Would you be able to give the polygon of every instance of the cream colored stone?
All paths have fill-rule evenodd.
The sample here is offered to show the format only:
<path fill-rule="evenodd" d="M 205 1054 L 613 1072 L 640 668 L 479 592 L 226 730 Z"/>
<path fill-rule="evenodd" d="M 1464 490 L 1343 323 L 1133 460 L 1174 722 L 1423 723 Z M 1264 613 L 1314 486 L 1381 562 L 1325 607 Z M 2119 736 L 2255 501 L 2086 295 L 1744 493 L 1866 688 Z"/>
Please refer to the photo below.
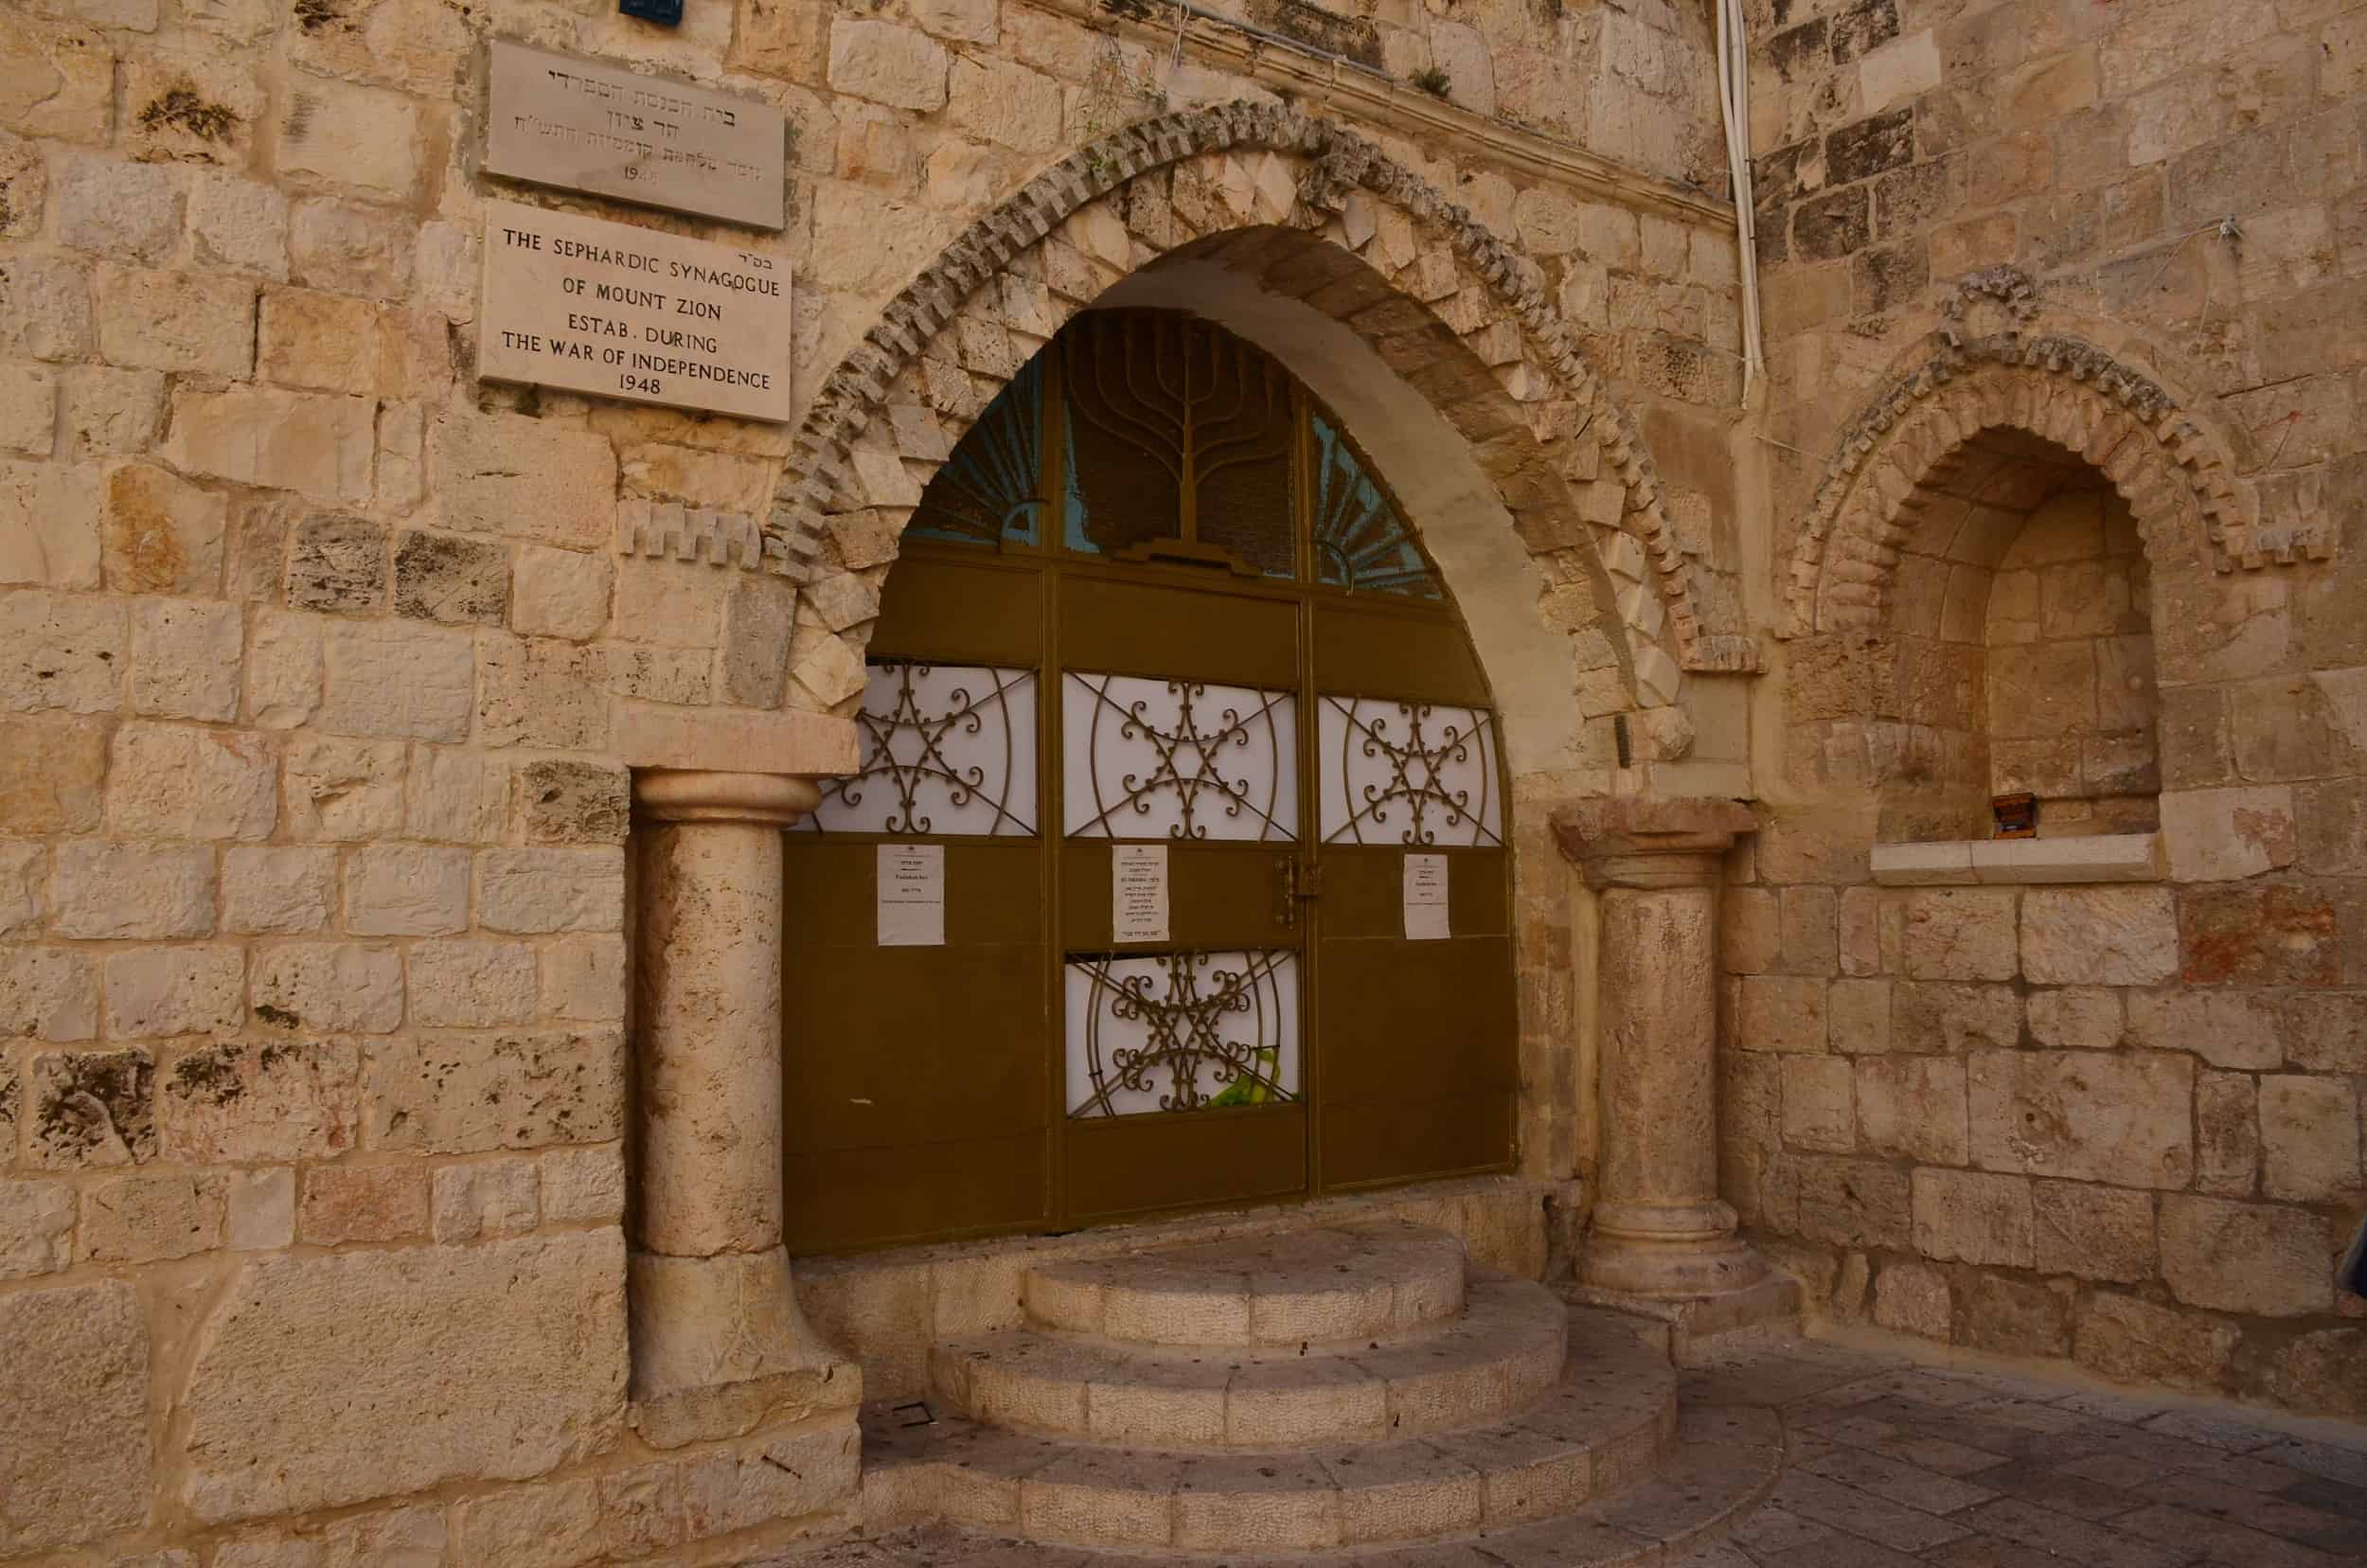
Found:
<path fill-rule="evenodd" d="M 161 947 L 110 953 L 105 960 L 106 1030 L 110 1039 L 124 1040 L 151 1036 L 232 1032 L 243 1026 L 246 1019 L 243 950 L 230 946 Z"/>
<path fill-rule="evenodd" d="M 312 500 L 361 506 L 369 499 L 375 443 L 375 405 L 371 401 L 238 385 L 216 392 L 177 385 L 172 398 L 171 433 L 165 449 L 166 459 L 184 472 L 213 476 L 238 483 L 295 490 Z"/>
<path fill-rule="evenodd" d="M 131 616 L 133 662 L 129 691 L 133 711 L 154 716 L 228 722 L 238 717 L 243 625 L 237 606 L 175 600 L 150 600 L 133 604 Z"/>
<path fill-rule="evenodd" d="M 1913 1247 L 1929 1259 L 2030 1268 L 2034 1255 L 2031 1185 L 2025 1178 L 1919 1167 L 1913 1177 Z"/>
<path fill-rule="evenodd" d="M 367 1064 L 365 1103 L 369 1147 L 455 1154 L 614 1139 L 621 1134 L 624 1095 L 621 1030 L 529 1030 L 443 1035 L 416 1042 L 390 1042 L 371 1052 Z"/>
<path fill-rule="evenodd" d="M 2091 1300 L 2079 1322 L 2074 1356 L 2082 1365 L 2122 1381 L 2159 1381 L 2177 1387 L 2208 1389 L 2219 1385 L 2241 1333 L 2234 1324 L 2132 1297 L 2098 1292 Z"/>
<path fill-rule="evenodd" d="M 552 1018 L 589 1022 L 614 1022 L 624 1017 L 627 970 L 625 942 L 620 936 L 596 935 L 566 937 L 540 947 L 539 996 L 542 1011 Z"/>
<path fill-rule="evenodd" d="M 0 1037 L 27 1037 L 61 1042 L 87 1040 L 97 1035 L 97 965 L 89 954 L 63 948 L 14 945 L 0 950 Z"/>
<path fill-rule="evenodd" d="M 2152 1195 L 2079 1183 L 2039 1181 L 2032 1185 L 2035 1267 L 2041 1273 L 2139 1284 L 2156 1276 L 2155 1202 Z"/>
<path fill-rule="evenodd" d="M 102 721 L 62 718 L 0 718 L 0 811 L 17 833 L 38 833 L 95 831 L 101 824 L 107 739 Z"/>
<path fill-rule="evenodd" d="M 1911 896 L 1906 902 L 1903 956 L 1906 973 L 1919 979 L 1998 981 L 2014 979 L 2017 970 L 2016 935 L 2016 894 L 1985 891 L 1938 891 Z"/>
<path fill-rule="evenodd" d="M 1898 982 L 1893 989 L 1892 1049 L 1902 1052 L 1943 1052 L 1959 1055 L 1981 1047 L 2012 1047 L 2020 1042 L 2021 1028 L 2021 998 L 2013 988 L 2001 984 L 1983 985 L 1931 982 Z"/>
<path fill-rule="evenodd" d="M 1822 1056 L 1787 1058 L 1783 1063 L 1782 1133 L 1787 1146 L 1841 1154 L 1856 1151 L 1858 1134 L 1854 1100 L 1854 1076 L 1851 1062 L 1844 1058 Z"/>
<path fill-rule="evenodd" d="M 221 1520 L 329 1506 L 418 1490 L 454 1479 L 516 1481 L 598 1450 L 620 1421 L 625 1368 L 622 1250 L 614 1232 L 596 1230 L 457 1249 L 403 1249 L 313 1257 L 261 1258 L 245 1264 L 198 1334 L 187 1392 L 188 1472 L 184 1496 L 199 1517 Z M 304 1325 L 340 1324 L 335 1337 L 308 1331 Z M 508 1305 L 499 1313 L 481 1310 L 496 1295 Z"/>
<path fill-rule="evenodd" d="M 204 936 L 214 932 L 216 885 L 212 851 L 203 846 L 148 848 L 126 844 L 77 840 L 60 844 L 54 851 L 53 896 L 57 900 L 52 926 L 60 935 L 91 938 L 161 938 Z"/>
<path fill-rule="evenodd" d="M 535 1228 L 538 1217 L 538 1175 L 535 1162 L 526 1158 L 505 1158 L 441 1167 L 433 1173 L 432 1227 L 436 1241 L 446 1244 L 466 1243 L 525 1233 Z"/>
<path fill-rule="evenodd" d="M 301 941 L 259 950 L 254 963 L 252 1000 L 258 1019 L 294 1026 L 367 1033 L 386 1033 L 400 1026 L 402 1012 L 401 959 L 394 950 L 345 943 Z"/>
<path fill-rule="evenodd" d="M 514 569 L 509 628 L 523 635 L 559 637 L 580 640 L 596 636 L 607 623 L 613 571 L 610 561 L 595 554 L 528 544 L 520 553 Z"/>
<path fill-rule="evenodd" d="M 0 1315 L 0 1363 L 44 1369 L 44 1376 L 24 1380 L 0 1409 L 0 1488 L 10 1500 L 0 1532 L 0 1548 L 14 1555 L 73 1545 L 140 1526 L 148 1518 L 152 1458 L 150 1409 L 151 1345 L 142 1309 L 133 1286 L 111 1280 L 11 1294 L 9 1312 Z"/>
<path fill-rule="evenodd" d="M 183 1257 L 222 1245 L 227 1214 L 227 1179 L 220 1172 L 132 1173 L 100 1181 L 83 1189 L 77 1230 L 78 1255 L 81 1260 L 103 1263 L 141 1263 Z"/>
<path fill-rule="evenodd" d="M 338 1165 L 313 1166 L 305 1170 L 297 1214 L 299 1233 L 307 1244 L 331 1246 L 350 1242 L 382 1242 L 423 1236 L 428 1228 L 427 1173 L 413 1165 Z"/>
<path fill-rule="evenodd" d="M 947 103 L 948 53 L 921 33 L 892 23 L 840 17 L 831 26 L 829 41 L 829 82 L 839 91 L 904 109 L 936 110 Z"/>
<path fill-rule="evenodd" d="M 425 1027 L 479 1026 L 524 1023 L 534 1017 L 537 1002 L 535 952 L 525 944 L 451 939 L 418 942 L 406 953 L 410 1023 Z"/>
<path fill-rule="evenodd" d="M 2295 1316 L 2325 1311 L 2331 1304 L 2331 1246 L 2325 1220 L 2305 1210 L 2270 1204 L 2242 1203 L 2172 1193 L 2161 1199 L 2160 1239 L 2162 1276 L 2180 1302 L 2218 1310 L 2273 1316 Z"/>
<path fill-rule="evenodd" d="M 285 195 L 271 185 L 224 173 L 202 172 L 193 175 L 187 201 L 192 261 L 206 268 L 256 274 L 274 280 L 284 280 L 288 275 L 289 204 Z"/>
<path fill-rule="evenodd" d="M 207 596 L 220 590 L 227 509 L 223 498 L 145 463 L 116 468 L 107 476 L 99 518 L 102 562 L 107 586 L 118 592 L 149 592 Z"/>
<path fill-rule="evenodd" d="M 42 844 L 0 842 L 0 940 L 33 936 L 46 915 L 48 866 L 47 848 Z"/>
<path fill-rule="evenodd" d="M 407 755 L 401 741 L 365 741 L 306 733 L 291 740 L 283 766 L 283 829 L 298 839 L 359 841 L 400 832 L 403 826 L 403 793 Z"/>
<path fill-rule="evenodd" d="M 298 72 L 292 75 L 279 129 L 279 172 L 300 180 L 324 181 L 384 198 L 401 200 L 414 194 L 422 173 L 421 126 L 418 104 L 404 96 Z"/>
<path fill-rule="evenodd" d="M 469 920 L 469 854 L 464 848 L 372 843 L 348 857 L 345 881 L 346 929 L 361 935 L 436 935 L 466 930 Z"/>
<path fill-rule="evenodd" d="M 2180 882 L 2240 880 L 2291 864 L 2298 848 L 2292 790 L 2280 787 L 2163 792 L 2159 800 L 2171 876 Z"/>
<path fill-rule="evenodd" d="M 0 1280 L 14 1280 L 62 1271 L 71 1262 L 76 1211 L 75 1188 L 63 1181 L 0 1181 Z"/>
<path fill-rule="evenodd" d="M 2153 985 L 2175 978 L 2179 971 L 2178 930 L 2173 900 L 2167 889 L 2129 887 L 2030 892 L 2022 900 L 2020 943 L 2022 973 L 2035 984 Z"/>
<path fill-rule="evenodd" d="M 615 1224 L 623 1218 L 625 1190 L 623 1152 L 620 1145 L 602 1145 L 586 1148 L 551 1150 L 540 1159 L 540 1204 L 544 1221 L 554 1223 Z"/>
<path fill-rule="evenodd" d="M 36 457 L 49 457 L 57 442 L 59 384 L 57 374 L 43 366 L 17 366 L 9 384 L 0 385 L 0 448 Z"/>
<path fill-rule="evenodd" d="M 1826 983 L 1819 979 L 1749 975 L 1741 981 L 1741 1012 L 1736 1042 L 1742 1049 L 1782 1052 L 1821 1052 L 1827 1048 Z"/>
<path fill-rule="evenodd" d="M 485 844 L 500 837 L 510 779 L 509 764 L 502 757 L 474 752 L 420 746 L 415 749 L 404 798 L 402 818 L 406 834 L 416 839 Z"/>
<path fill-rule="evenodd" d="M 228 1244 L 236 1251 L 274 1251 L 293 1244 L 295 1234 L 295 1172 L 291 1167 L 235 1171 L 229 1177 Z"/>
<path fill-rule="evenodd" d="M 592 1478 L 514 1488 L 466 1501 L 456 1511 L 462 1561 L 474 1564 L 514 1564 L 521 1568 L 566 1568 L 598 1559 L 604 1555 L 599 1488 Z"/>
<path fill-rule="evenodd" d="M 852 1420 L 844 1418 L 763 1440 L 739 1452 L 724 1450 L 685 1464 L 682 1480 L 685 1518 L 688 1534 L 695 1540 L 777 1520 L 797 1519 L 839 1505 L 854 1492 L 859 1471 L 860 1434 Z"/>
<path fill-rule="evenodd" d="M 55 200 L 61 242 L 120 261 L 153 262 L 169 258 L 182 223 L 185 180 L 181 169 L 78 154 L 69 158 L 61 171 Z"/>
<path fill-rule="evenodd" d="M 245 1042 L 240 1040 L 184 1052 L 164 1071 L 160 1102 L 165 1150 L 169 1158 L 199 1164 L 322 1159 L 350 1149 L 357 1140 L 359 1050 L 350 1041 Z"/>
<path fill-rule="evenodd" d="M 1950 1339 L 1951 1301 L 1946 1275 L 1941 1271 L 1920 1263 L 1895 1261 L 1885 1265 L 1875 1278 L 1874 1320 L 1881 1327 L 1944 1341 Z"/>
<path fill-rule="evenodd" d="M 97 587 L 99 570 L 99 487 L 96 476 L 88 471 L 59 466 L 0 462 L 0 583 L 17 582 L 63 588 Z"/>
<path fill-rule="evenodd" d="M 2027 1012 L 2030 1034 L 2038 1044 L 2062 1049 L 2110 1049 L 2122 1042 L 2124 1029 L 2122 992 L 2108 989 L 2066 988 L 2033 991 L 2028 998 Z"/>
<path fill-rule="evenodd" d="M 1854 1064 L 1859 1131 L 1867 1151 L 1943 1166 L 1962 1166 L 1968 1161 L 1968 1142 L 1965 1064 L 1952 1057 L 1888 1056 L 1865 1059 Z"/>
<path fill-rule="evenodd" d="M 222 914 L 224 930 L 241 934 L 299 934 L 326 928 L 333 903 L 336 876 L 336 852 L 326 848 L 273 847 L 237 847 L 225 852 L 222 872 Z"/>
<path fill-rule="evenodd" d="M 948 123 L 968 134 L 1026 152 L 1046 152 L 1059 146 L 1062 129 L 1060 88 L 1055 80 L 1008 62 L 957 56 L 952 67 L 946 113 Z"/>
<path fill-rule="evenodd" d="M 2284 1044 L 2275 1000 L 2272 994 L 2203 990 L 2130 991 L 2127 995 L 2127 1041 L 2151 1049 L 2189 1051 L 2213 1066 L 2234 1069 L 2275 1068 L 2284 1062 Z"/>
<path fill-rule="evenodd" d="M 489 930 L 522 933 L 616 931 L 622 929 L 624 877 L 622 850 L 612 847 L 587 848 L 490 849 L 479 856 L 479 921 Z"/>
<path fill-rule="evenodd" d="M 1974 1164 L 1988 1169 L 2105 1182 L 2130 1187 L 2184 1188 L 2195 1172 L 2192 1060 L 2165 1053 L 2134 1053 L 1978 1051 L 1967 1061 L 1971 1143 Z"/>
<path fill-rule="evenodd" d="M 469 634 L 397 622 L 331 623 L 325 633 L 325 692 L 317 722 L 331 734 L 458 740 L 467 739 L 475 700 L 476 660 Z"/>
<path fill-rule="evenodd" d="M 62 377 L 61 420 L 65 454 L 79 460 L 142 454 L 163 436 L 166 380 L 161 373 L 91 365 L 66 367 Z"/>
<path fill-rule="evenodd" d="M 110 364 L 151 370 L 236 378 L 250 373 L 255 360 L 255 292 L 252 284 L 238 278 L 200 275 L 137 271 L 101 264 L 93 276 L 93 299 L 101 352 Z"/>
<path fill-rule="evenodd" d="M 270 835 L 277 816 L 276 761 L 264 737 L 249 732 L 136 721 L 119 726 L 111 748 L 107 802 L 110 827 L 128 839 L 258 839 Z"/>
<path fill-rule="evenodd" d="M 509 414 L 454 414 L 432 424 L 427 437 L 431 485 L 441 500 L 443 526 L 457 530 L 510 535 L 579 549 L 608 548 L 615 529 L 615 456 L 606 438 L 547 421 Z"/>
<path fill-rule="evenodd" d="M 114 53 L 97 31 L 77 25 L 21 16 L 0 41 L 0 122 L 29 135 L 53 136 L 86 143 L 104 143 L 112 118 Z"/>
<path fill-rule="evenodd" d="M 2312 1203 L 2341 1203 L 2356 1198 L 2362 1189 L 2360 1159 L 2361 1122 L 2358 1094 L 2349 1078 L 2269 1074 L 2259 1079 L 2258 1109 L 2263 1158 L 2262 1191 L 2268 1198 Z"/>

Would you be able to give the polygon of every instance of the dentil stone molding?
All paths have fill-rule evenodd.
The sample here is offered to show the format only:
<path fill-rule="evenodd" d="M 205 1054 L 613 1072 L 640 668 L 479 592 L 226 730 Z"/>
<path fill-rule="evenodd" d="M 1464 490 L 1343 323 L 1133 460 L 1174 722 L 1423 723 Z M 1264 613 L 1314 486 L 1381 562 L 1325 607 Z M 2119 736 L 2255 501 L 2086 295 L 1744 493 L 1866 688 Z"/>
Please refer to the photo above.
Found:
<path fill-rule="evenodd" d="M 2129 503 L 2151 552 L 2176 552 L 2178 531 L 2197 522 L 2214 568 L 2225 571 L 2330 556 L 2333 534 L 2314 495 L 2305 497 L 2305 516 L 2293 526 L 2269 527 L 2257 522 L 2258 499 L 2236 478 L 2220 442 L 2161 384 L 2089 342 L 2063 332 L 2024 333 L 2040 313 L 2034 284 L 2015 269 L 1998 266 L 1964 278 L 1944 308 L 1948 320 L 1929 359 L 1884 392 L 1845 430 L 1792 546 L 1785 636 L 1878 626 L 1899 554 L 1914 529 L 1914 491 L 1962 445 L 1987 428 L 2011 425 L 2046 437 L 2096 464 Z M 1999 330 L 1977 334 L 1967 326 L 1985 314 Z"/>
<path fill-rule="evenodd" d="M 757 568 L 762 564 L 762 532 L 755 519 L 747 514 L 685 507 L 677 503 L 655 502 L 638 497 L 619 500 L 617 545 L 620 555 L 689 561 L 704 560 L 716 564 Z"/>
<path fill-rule="evenodd" d="M 873 508 L 906 514 L 960 433 L 930 409 L 889 406 L 897 382 L 934 345 L 962 329 L 963 348 L 980 325 L 1041 340 L 1086 302 L 1051 292 L 1003 288 L 1006 277 L 1043 276 L 1020 264 L 1061 226 L 1097 212 L 1116 226 L 1114 266 L 1195 238 L 1158 173 L 1202 154 L 1264 152 L 1232 226 L 1278 225 L 1316 232 L 1342 219 L 1351 251 L 1372 237 L 1371 200 L 1397 207 L 1478 278 L 1489 306 L 1458 333 L 1513 407 L 1553 396 L 1576 406 L 1579 431 L 1626 491 L 1623 517 L 1594 542 L 1627 631 L 1638 701 L 1656 707 L 1674 700 L 1680 669 L 1743 670 L 1759 668 L 1756 641 L 1738 627 L 1705 626 L 1687 579 L 1690 566 L 1663 501 L 1658 476 L 1628 416 L 1611 403 L 1569 326 L 1543 295 L 1534 265 L 1371 142 L 1294 109 L 1239 102 L 1147 119 L 1078 149 L 974 223 L 884 309 L 881 319 L 826 380 L 795 436 L 763 543 L 769 568 L 809 580 L 830 517 Z M 1397 340 L 1444 324 L 1426 307 L 1401 297 L 1390 321 L 1357 330 Z M 996 367 L 956 352 L 965 368 L 1007 379 L 1017 365 Z M 1472 397 L 1460 386 L 1432 395 L 1443 413 Z M 890 431 L 886 443 L 866 436 L 876 422 Z M 1659 646 L 1664 629 L 1677 651 L 1673 660 Z"/>

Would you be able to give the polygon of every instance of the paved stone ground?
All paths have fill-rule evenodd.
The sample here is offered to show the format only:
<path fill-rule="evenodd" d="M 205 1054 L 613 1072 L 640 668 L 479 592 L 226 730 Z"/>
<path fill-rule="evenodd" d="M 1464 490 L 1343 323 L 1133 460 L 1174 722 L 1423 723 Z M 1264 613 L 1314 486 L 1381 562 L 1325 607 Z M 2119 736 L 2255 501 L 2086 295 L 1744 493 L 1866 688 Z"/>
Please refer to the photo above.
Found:
<path fill-rule="evenodd" d="M 1742 1405 L 1776 1410 L 1786 1429 L 1787 1464 L 1770 1494 L 1719 1542 L 1672 1554 L 1565 1544 L 1558 1549 L 1486 1537 L 1385 1556 L 1390 1568 L 2325 1568 L 2367 1561 L 2367 1426 L 2299 1420 L 2235 1406 L 2140 1397 L 1987 1368 L 1919 1364 L 1897 1355 L 1788 1339 L 1737 1351 L 1681 1380 L 1688 1406 Z M 935 1530 L 914 1531 L 783 1559 L 777 1568 L 1074 1568 L 1168 1560 L 1044 1548 Z"/>

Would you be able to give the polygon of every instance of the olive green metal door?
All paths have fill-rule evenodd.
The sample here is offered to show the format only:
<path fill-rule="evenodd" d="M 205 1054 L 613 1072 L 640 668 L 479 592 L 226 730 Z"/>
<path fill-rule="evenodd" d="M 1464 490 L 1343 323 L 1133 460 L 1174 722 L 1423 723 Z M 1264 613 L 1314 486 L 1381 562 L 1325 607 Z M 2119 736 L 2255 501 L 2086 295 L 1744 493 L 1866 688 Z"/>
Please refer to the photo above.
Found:
<path fill-rule="evenodd" d="M 1511 1163 L 1515 1040 L 1501 760 L 1484 683 L 1459 621 L 1406 522 L 1331 418 L 1269 357 L 1207 324 L 1170 312 L 1105 312 L 1080 317 L 985 410 L 923 497 L 886 588 L 863 708 L 863 764 L 789 841 L 785 1102 L 789 1239 L 802 1253 L 1050 1227 L 1502 1167 Z"/>

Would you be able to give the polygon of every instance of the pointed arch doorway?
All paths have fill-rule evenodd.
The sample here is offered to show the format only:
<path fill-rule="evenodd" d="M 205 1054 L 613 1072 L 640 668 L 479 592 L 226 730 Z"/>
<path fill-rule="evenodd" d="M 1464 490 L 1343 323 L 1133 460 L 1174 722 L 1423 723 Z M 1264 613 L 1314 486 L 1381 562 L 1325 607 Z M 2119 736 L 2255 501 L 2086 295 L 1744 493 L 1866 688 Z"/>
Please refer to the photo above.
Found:
<path fill-rule="evenodd" d="M 783 1183 L 791 1250 L 808 1253 L 1096 1223 L 1197 1207 L 1275 1201 L 1512 1167 L 1518 1081 L 1504 754 L 1482 668 L 1439 575 L 1367 457 L 1335 416 L 1268 354 L 1217 326 L 1174 310 L 1123 309 L 1082 313 L 984 410 L 921 498 L 886 586 L 862 714 L 863 763 L 788 842 Z"/>

